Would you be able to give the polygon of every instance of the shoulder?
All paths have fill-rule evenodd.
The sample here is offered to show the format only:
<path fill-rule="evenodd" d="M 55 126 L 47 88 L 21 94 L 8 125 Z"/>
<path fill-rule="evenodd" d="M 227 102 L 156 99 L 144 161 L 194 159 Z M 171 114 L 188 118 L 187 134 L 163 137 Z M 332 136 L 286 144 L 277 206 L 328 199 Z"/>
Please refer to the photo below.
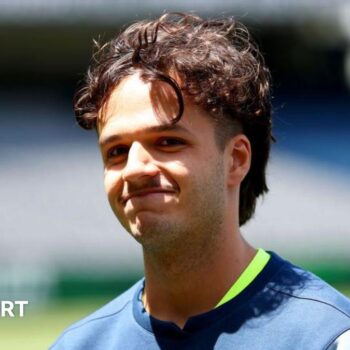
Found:
<path fill-rule="evenodd" d="M 323 280 L 312 273 L 294 265 L 288 262 L 286 262 L 274 277 L 269 284 L 268 287 L 276 292 L 298 300 L 307 302 L 309 307 L 313 306 L 327 310 L 330 314 L 334 314 L 340 317 L 350 321 L 350 300 Z"/>
<path fill-rule="evenodd" d="M 132 302 L 135 294 L 142 285 L 142 279 L 122 294 L 98 310 L 67 328 L 52 346 L 50 350 L 67 349 L 83 349 L 94 348 L 94 343 L 97 338 L 104 338 L 108 340 L 108 334 L 118 327 L 125 327 L 127 323 L 132 317 Z"/>
<path fill-rule="evenodd" d="M 303 337 L 306 333 L 309 343 L 311 336 L 326 344 L 330 343 L 346 331 L 350 329 L 350 300 L 324 281 L 312 273 L 294 265 L 285 260 L 281 267 L 269 282 L 266 287 L 267 293 L 271 293 L 275 302 L 280 304 L 279 310 L 281 314 L 276 318 L 288 324 L 289 329 L 293 329 Z"/>

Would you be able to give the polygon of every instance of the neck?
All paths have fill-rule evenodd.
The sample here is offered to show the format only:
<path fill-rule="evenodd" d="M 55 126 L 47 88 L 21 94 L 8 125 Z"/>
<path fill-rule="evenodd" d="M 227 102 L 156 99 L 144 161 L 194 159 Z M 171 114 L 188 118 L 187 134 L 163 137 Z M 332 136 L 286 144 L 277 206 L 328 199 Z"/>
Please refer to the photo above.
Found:
<path fill-rule="evenodd" d="M 246 243 L 237 228 L 236 232 L 225 232 L 220 235 L 212 235 L 213 239 L 199 244 L 187 244 L 183 242 L 178 247 L 158 252 L 144 250 L 144 256 L 146 284 L 144 294 L 144 302 L 146 310 L 155 317 L 162 320 L 173 322 L 182 328 L 189 317 L 211 310 L 219 301 L 247 266 L 254 256 L 256 250 Z"/>

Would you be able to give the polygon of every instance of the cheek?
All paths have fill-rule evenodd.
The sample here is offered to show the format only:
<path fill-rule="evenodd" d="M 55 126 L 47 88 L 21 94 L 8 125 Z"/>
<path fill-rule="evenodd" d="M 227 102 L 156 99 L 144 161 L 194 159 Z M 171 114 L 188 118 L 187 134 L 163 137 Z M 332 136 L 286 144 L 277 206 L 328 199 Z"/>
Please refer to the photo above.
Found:
<path fill-rule="evenodd" d="M 120 195 L 121 187 L 121 178 L 119 172 L 118 172 L 110 170 L 104 172 L 104 185 L 107 196 L 109 201 L 111 205 L 116 202 L 115 201 L 116 197 Z"/>
<path fill-rule="evenodd" d="M 168 163 L 167 166 L 162 169 L 161 170 L 161 177 L 166 178 L 168 183 L 169 182 L 175 187 L 179 188 L 181 192 L 187 187 L 191 176 L 191 170 L 189 166 L 185 163 L 183 162 L 177 161 L 172 163 Z"/>
<path fill-rule="evenodd" d="M 184 179 L 190 175 L 192 170 L 191 169 L 191 165 L 192 165 L 190 161 L 174 161 L 176 162 L 168 163 L 166 165 L 166 172 L 170 173 L 174 177 L 178 178 L 179 179 Z"/>

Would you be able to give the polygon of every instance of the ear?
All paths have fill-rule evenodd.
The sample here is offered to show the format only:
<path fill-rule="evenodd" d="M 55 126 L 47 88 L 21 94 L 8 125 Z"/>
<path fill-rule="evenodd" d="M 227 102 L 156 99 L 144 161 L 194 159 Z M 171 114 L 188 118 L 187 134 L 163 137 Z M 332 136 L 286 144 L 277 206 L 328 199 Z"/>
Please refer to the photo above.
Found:
<path fill-rule="evenodd" d="M 226 147 L 227 156 L 228 164 L 228 175 L 227 182 L 228 186 L 237 186 L 241 183 L 248 172 L 250 168 L 251 160 L 251 146 L 250 142 L 247 137 L 243 134 L 238 134 L 231 139 L 228 143 Z"/>

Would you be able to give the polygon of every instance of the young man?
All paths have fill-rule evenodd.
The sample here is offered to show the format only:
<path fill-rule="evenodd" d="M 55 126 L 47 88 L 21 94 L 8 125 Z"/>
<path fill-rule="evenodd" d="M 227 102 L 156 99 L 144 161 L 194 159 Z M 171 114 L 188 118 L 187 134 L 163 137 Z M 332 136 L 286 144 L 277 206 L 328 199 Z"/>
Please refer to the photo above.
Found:
<path fill-rule="evenodd" d="M 185 14 L 167 14 L 154 21 L 144 21 L 132 25 L 116 38 L 100 48 L 88 72 L 85 84 L 77 94 L 75 107 L 78 121 L 83 128 L 96 128 L 105 169 L 105 188 L 113 211 L 126 230 L 143 246 L 145 278 L 103 308 L 67 329 L 51 349 L 322 349 L 334 349 L 350 335 L 350 301 L 312 274 L 294 266 L 276 255 L 253 247 L 242 238 L 240 227 L 253 215 L 257 197 L 266 192 L 265 170 L 272 138 L 269 71 L 244 26 L 232 19 L 208 20 Z"/>

